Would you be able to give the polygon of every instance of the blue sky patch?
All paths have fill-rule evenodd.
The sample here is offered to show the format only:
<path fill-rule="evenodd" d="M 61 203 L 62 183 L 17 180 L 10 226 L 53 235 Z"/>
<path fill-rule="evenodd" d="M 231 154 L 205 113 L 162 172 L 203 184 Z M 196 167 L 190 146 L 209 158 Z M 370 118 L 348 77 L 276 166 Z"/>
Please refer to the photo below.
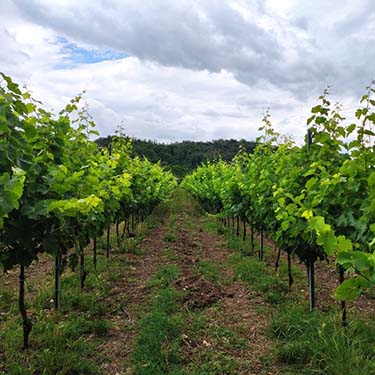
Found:
<path fill-rule="evenodd" d="M 76 64 L 90 64 L 97 63 L 102 61 L 115 60 L 124 58 L 128 57 L 128 54 L 115 52 L 109 49 L 105 50 L 95 49 L 87 49 L 83 48 L 63 37 L 57 37 L 56 42 L 61 48 L 61 53 L 63 56 L 63 61 L 59 64 L 58 68 L 66 68 Z"/>

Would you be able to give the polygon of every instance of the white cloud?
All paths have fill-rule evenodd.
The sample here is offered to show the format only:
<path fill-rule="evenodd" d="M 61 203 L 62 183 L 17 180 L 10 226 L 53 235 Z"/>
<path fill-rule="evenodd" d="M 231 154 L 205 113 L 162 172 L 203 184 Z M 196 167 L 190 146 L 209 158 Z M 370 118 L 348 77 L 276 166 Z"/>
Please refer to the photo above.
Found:
<path fill-rule="evenodd" d="M 305 1 L 195 0 L 139 2 L 135 0 L 90 1 L 4 0 L 0 3 L 0 41 L 2 48 L 0 59 L 0 70 L 25 84 L 49 107 L 57 110 L 76 94 L 86 90 L 85 98 L 102 134 L 112 134 L 119 123 L 124 122 L 127 132 L 132 136 L 170 141 L 186 139 L 239 138 L 255 139 L 264 110 L 270 106 L 273 122 L 279 131 L 302 138 L 310 108 L 327 85 L 331 85 L 336 98 L 344 103 L 351 110 L 365 87 L 375 76 L 373 65 L 375 54 L 375 4 L 374 0 L 315 2 Z M 112 53 L 125 53 L 130 57 L 110 60 Z M 92 62 L 102 58 L 107 61 Z"/>

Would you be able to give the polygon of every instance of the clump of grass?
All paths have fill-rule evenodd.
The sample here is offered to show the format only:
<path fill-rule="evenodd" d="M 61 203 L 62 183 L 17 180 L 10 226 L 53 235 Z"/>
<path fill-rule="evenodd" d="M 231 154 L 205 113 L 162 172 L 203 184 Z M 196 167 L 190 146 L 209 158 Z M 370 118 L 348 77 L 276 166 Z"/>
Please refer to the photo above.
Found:
<path fill-rule="evenodd" d="M 89 320 L 81 316 L 66 323 L 62 323 L 64 324 L 64 333 L 66 337 L 73 339 L 79 338 L 81 335 L 90 334 L 95 334 L 99 336 L 105 336 L 108 332 L 111 326 L 111 324 L 107 320 L 103 319 L 99 319 Z"/>
<path fill-rule="evenodd" d="M 235 359 L 231 356 L 220 351 L 213 349 L 209 349 L 204 353 L 199 364 L 193 364 L 187 368 L 186 373 L 190 375 L 205 375 L 228 374 L 236 374 L 236 363 Z"/>
<path fill-rule="evenodd" d="M 173 248 L 169 247 L 165 247 L 162 253 L 171 261 L 175 261 L 179 258 L 178 257 L 174 251 Z"/>
<path fill-rule="evenodd" d="M 1 289 L 3 290 L 0 290 L 0 311 L 5 312 L 9 311 L 9 307 L 16 303 L 17 299 L 17 296 L 15 292 L 10 290 L 5 289 Z"/>
<path fill-rule="evenodd" d="M 127 253 L 142 256 L 140 255 L 144 255 L 144 252 L 139 245 L 141 241 L 141 237 L 139 235 L 138 237 L 128 238 L 124 241 L 120 247 L 120 252 L 123 253 Z"/>
<path fill-rule="evenodd" d="M 156 295 L 156 296 L 153 302 L 153 306 L 155 310 L 160 311 L 166 314 L 174 314 L 177 310 L 178 303 L 182 296 L 182 293 L 173 288 L 167 287 L 169 288 L 163 289 Z"/>
<path fill-rule="evenodd" d="M 0 374 L 43 374 L 47 375 L 64 374 L 73 374 L 96 375 L 100 373 L 98 366 L 92 359 L 96 345 L 99 341 L 98 337 L 106 335 L 110 326 L 107 321 L 87 318 L 81 315 L 76 316 L 70 315 L 63 320 L 57 321 L 46 313 L 40 312 L 35 320 L 30 343 L 31 347 L 25 352 L 20 349 L 22 330 L 17 319 L 6 322 L 2 327 L 3 330 L 0 335 L 0 352 L 4 361 L 0 365 Z"/>
<path fill-rule="evenodd" d="M 265 301 L 271 304 L 280 304 L 284 302 L 288 292 L 288 286 L 286 281 L 280 278 L 275 275 L 268 275 L 261 279 L 256 283 L 257 287 L 263 294 Z"/>
<path fill-rule="evenodd" d="M 196 267 L 195 273 L 203 275 L 207 280 L 208 280 L 212 282 L 217 282 L 219 279 L 220 274 L 219 269 L 217 265 L 211 262 L 207 261 L 199 261 Z"/>
<path fill-rule="evenodd" d="M 280 310 L 272 319 L 270 325 L 270 331 L 273 337 L 285 341 L 283 340 L 291 341 L 299 338 L 312 327 L 316 327 L 321 325 L 321 317 L 318 311 L 309 312 L 305 306 L 300 306 L 296 305 L 294 306 L 286 306 Z"/>
<path fill-rule="evenodd" d="M 178 267 L 174 265 L 167 265 L 158 269 L 154 276 L 147 284 L 148 287 L 157 287 L 161 288 L 166 287 L 172 282 L 177 279 L 180 273 Z"/>
<path fill-rule="evenodd" d="M 167 233 L 164 237 L 163 240 L 166 242 L 174 242 L 176 241 L 176 237 L 175 235 L 171 233 Z"/>
<path fill-rule="evenodd" d="M 227 237 L 227 243 L 229 248 L 233 250 L 241 250 L 243 246 L 243 244 L 242 240 L 238 237 L 231 235 Z"/>
<path fill-rule="evenodd" d="M 81 292 L 79 288 L 72 288 L 65 291 L 62 295 L 62 306 L 61 308 L 63 312 L 77 311 L 90 314 L 92 316 L 97 316 L 99 317 L 105 314 L 106 310 L 105 304 L 100 302 L 101 296 L 94 293 L 86 293 L 85 291 Z"/>
<path fill-rule="evenodd" d="M 208 217 L 204 220 L 203 221 L 203 228 L 207 231 L 213 233 L 218 233 L 218 227 L 217 223 L 212 220 L 212 219 Z M 224 234 L 225 230 L 222 226 L 221 227 L 223 230 L 221 234 Z"/>
<path fill-rule="evenodd" d="M 180 350 L 181 332 L 182 321 L 176 317 L 157 310 L 148 315 L 140 321 L 139 329 L 140 333 L 135 344 L 133 355 L 135 366 L 135 373 L 140 375 L 163 374 L 173 373 L 173 368 L 179 366 L 181 362 Z"/>
<path fill-rule="evenodd" d="M 350 323 L 348 327 L 342 327 L 333 315 L 325 315 L 317 311 L 310 312 L 299 306 L 290 306 L 279 311 L 272 320 L 270 326 L 270 334 L 280 341 L 276 346 L 276 359 L 280 362 L 291 366 L 296 369 L 309 369 L 310 373 L 333 375 L 351 374 L 355 375 L 375 373 L 375 325 L 358 321 Z"/>
<path fill-rule="evenodd" d="M 260 293 L 267 302 L 271 304 L 280 304 L 285 301 L 288 291 L 288 286 L 286 281 L 274 273 L 273 270 L 266 266 L 266 264 L 253 257 L 249 257 L 245 256 L 240 253 L 235 253 L 230 258 L 229 262 L 234 272 L 235 277 L 247 283 L 251 284 L 252 288 Z"/>
<path fill-rule="evenodd" d="M 88 349 L 87 347 L 87 343 L 82 340 L 77 340 L 76 342 L 72 343 L 70 349 L 63 349 L 64 347 L 59 345 L 50 348 L 46 348 L 39 354 L 38 363 L 39 370 L 42 370 L 45 375 L 63 374 L 80 375 L 99 375 L 100 371 L 96 364 L 86 357 Z"/>
<path fill-rule="evenodd" d="M 234 272 L 236 278 L 248 283 L 252 284 L 264 277 L 266 270 L 264 264 L 255 260 L 256 259 L 246 257 L 246 258 L 239 253 L 234 253 L 229 259 L 229 263 Z"/>

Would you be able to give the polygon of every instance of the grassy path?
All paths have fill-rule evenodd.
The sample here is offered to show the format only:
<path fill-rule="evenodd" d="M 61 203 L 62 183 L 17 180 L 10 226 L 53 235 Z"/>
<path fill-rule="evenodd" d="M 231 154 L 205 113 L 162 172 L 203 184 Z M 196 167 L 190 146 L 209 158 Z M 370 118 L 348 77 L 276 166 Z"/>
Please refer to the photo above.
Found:
<path fill-rule="evenodd" d="M 177 319 L 174 323 L 178 334 L 160 344 L 159 358 L 154 356 L 154 348 L 148 348 L 151 352 L 147 357 L 147 345 L 137 342 L 134 349 L 136 354 L 142 352 L 142 356 L 135 356 L 137 362 L 134 373 L 141 374 L 177 373 L 186 374 L 277 374 L 278 370 L 265 360 L 270 357 L 271 343 L 266 334 L 267 314 L 259 314 L 258 310 L 264 303 L 258 295 L 252 294 L 246 284 L 237 278 L 232 268 L 231 253 L 228 249 L 224 237 L 213 233 L 209 227 L 211 221 L 201 214 L 185 194 L 176 194 L 171 204 L 169 217 L 164 226 L 164 244 L 160 247 L 159 237 L 155 239 L 153 246 L 160 248 L 164 265 L 158 268 L 151 284 L 156 302 L 169 293 L 169 297 L 174 293 L 175 298 L 163 300 L 163 308 L 151 306 L 146 316 L 154 316 L 161 311 L 168 311 L 169 315 Z M 143 341 L 153 341 L 147 334 L 148 327 L 141 323 L 140 335 Z M 162 325 L 163 315 L 158 322 L 153 320 L 150 325 Z M 150 334 L 156 334 L 151 330 Z"/>

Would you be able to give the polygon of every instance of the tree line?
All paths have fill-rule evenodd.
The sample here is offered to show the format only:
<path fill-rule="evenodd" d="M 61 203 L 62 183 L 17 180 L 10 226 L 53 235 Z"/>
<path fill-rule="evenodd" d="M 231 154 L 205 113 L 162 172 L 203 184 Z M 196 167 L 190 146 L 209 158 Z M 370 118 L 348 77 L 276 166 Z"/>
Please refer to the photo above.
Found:
<path fill-rule="evenodd" d="M 158 142 L 151 140 L 143 140 L 133 138 L 132 141 L 133 148 L 132 152 L 134 157 L 145 157 L 150 161 L 154 163 L 160 161 L 162 166 L 169 167 L 176 177 L 182 177 L 191 172 L 202 163 L 221 159 L 225 161 L 231 161 L 241 148 L 248 153 L 252 153 L 256 145 L 256 141 L 248 141 L 243 139 L 239 140 L 231 139 L 227 140 L 221 139 L 205 142 L 184 141 L 167 144 Z M 100 147 L 107 147 L 111 142 L 113 136 L 97 138 L 96 142 Z"/>

